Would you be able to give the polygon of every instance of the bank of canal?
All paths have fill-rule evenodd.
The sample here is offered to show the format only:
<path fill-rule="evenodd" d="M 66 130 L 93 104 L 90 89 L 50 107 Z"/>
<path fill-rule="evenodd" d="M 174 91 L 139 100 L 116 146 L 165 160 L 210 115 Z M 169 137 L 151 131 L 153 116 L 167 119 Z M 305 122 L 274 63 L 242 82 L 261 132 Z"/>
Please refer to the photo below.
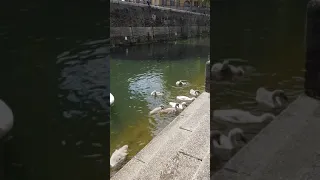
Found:
<path fill-rule="evenodd" d="M 167 43 L 159 43 L 148 45 L 142 45 L 117 49 L 113 49 L 111 53 L 110 67 L 111 91 L 115 98 L 115 104 L 111 108 L 111 121 L 110 128 L 111 132 L 110 143 L 110 153 L 113 153 L 115 149 L 127 144 L 129 145 L 129 154 L 127 160 L 129 160 L 138 152 L 159 132 L 174 119 L 174 117 L 158 116 L 148 116 L 149 111 L 161 104 L 167 104 L 171 101 L 175 102 L 175 97 L 179 95 L 185 95 L 189 96 L 189 90 L 192 88 L 204 91 L 204 71 L 209 52 L 209 38 L 201 39 L 194 39 L 183 40 Z M 176 87 L 175 82 L 181 79 L 186 79 L 192 84 L 187 87 Z M 165 96 L 157 98 L 152 97 L 150 94 L 153 90 L 163 91 Z"/>

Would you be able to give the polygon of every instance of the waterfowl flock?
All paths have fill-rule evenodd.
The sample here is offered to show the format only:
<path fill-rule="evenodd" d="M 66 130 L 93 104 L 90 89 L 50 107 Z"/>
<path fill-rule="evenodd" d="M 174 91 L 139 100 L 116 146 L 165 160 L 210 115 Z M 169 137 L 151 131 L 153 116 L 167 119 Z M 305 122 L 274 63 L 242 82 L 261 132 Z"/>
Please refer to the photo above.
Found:
<path fill-rule="evenodd" d="M 212 116 L 213 120 L 226 122 L 231 123 L 235 125 L 239 124 L 268 123 L 276 118 L 275 114 L 269 113 L 269 111 L 280 110 L 286 108 L 289 103 L 288 98 L 283 90 L 274 90 L 272 91 L 268 90 L 264 87 L 259 87 L 256 92 L 255 99 L 257 105 L 261 105 L 268 109 L 268 112 L 265 112 L 260 115 L 254 115 L 247 111 L 244 111 L 240 109 L 224 109 L 214 110 Z M 243 146 L 247 141 L 241 128 L 237 127 L 230 130 L 226 135 L 219 131 L 211 131 L 211 147 L 215 153 L 215 155 L 219 155 L 218 153 L 222 150 L 227 151 L 235 149 Z M 239 76 L 244 76 L 246 72 L 244 70 L 241 66 L 238 67 L 230 64 L 229 60 L 223 60 L 225 61 L 214 64 L 211 69 L 211 75 L 219 80 L 224 79 L 224 80 L 230 77 Z"/>
<path fill-rule="evenodd" d="M 160 104 L 152 110 L 149 113 L 150 116 L 159 114 L 160 115 L 177 115 L 183 111 L 186 107 L 198 97 L 201 93 L 199 90 L 190 89 L 189 93 L 190 97 L 186 95 L 187 96 L 176 96 L 176 102 L 169 102 L 168 105 Z M 113 168 L 119 167 L 119 165 L 123 163 L 125 160 L 128 153 L 127 154 L 128 149 L 128 145 L 125 145 L 120 148 L 115 150 L 110 159 L 110 167 Z M 179 80 L 176 82 L 176 86 L 181 87 L 188 87 L 186 86 L 190 84 L 187 80 Z M 164 92 L 161 92 L 154 90 L 149 94 L 155 98 L 162 97 L 164 96 Z M 114 102 L 114 97 L 110 92 L 110 104 L 111 106 Z"/>
<path fill-rule="evenodd" d="M 167 108 L 164 104 L 160 104 L 160 105 L 149 112 L 149 115 L 162 114 L 173 114 L 177 115 L 178 114 L 183 110 L 192 102 L 199 96 L 201 92 L 198 90 L 190 89 L 190 91 L 189 92 L 192 97 L 186 96 L 176 96 L 176 102 L 169 102 L 169 103 Z M 185 80 L 179 80 L 176 82 L 176 86 L 182 87 L 190 84 L 189 83 L 189 82 Z M 151 96 L 157 97 L 159 96 L 163 96 L 164 94 L 163 92 L 159 92 L 155 90 L 151 92 Z"/>

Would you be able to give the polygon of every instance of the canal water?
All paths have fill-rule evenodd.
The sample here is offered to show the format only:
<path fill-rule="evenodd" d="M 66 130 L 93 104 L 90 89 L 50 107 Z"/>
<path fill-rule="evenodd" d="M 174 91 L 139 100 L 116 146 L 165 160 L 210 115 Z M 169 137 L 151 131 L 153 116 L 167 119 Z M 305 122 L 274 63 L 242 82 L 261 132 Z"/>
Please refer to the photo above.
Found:
<path fill-rule="evenodd" d="M 211 110 L 222 109 L 229 109 L 234 108 L 252 112 L 253 114 L 260 115 L 265 112 L 270 112 L 278 115 L 281 111 L 271 111 L 258 106 L 255 100 L 256 90 L 260 87 L 265 87 L 271 90 L 278 89 L 284 90 L 291 102 L 303 92 L 304 74 L 305 67 L 304 46 L 304 23 L 306 8 L 305 2 L 299 1 L 279 0 L 263 1 L 246 0 L 242 1 L 225 1 L 215 2 L 211 5 L 212 19 L 211 24 L 213 28 L 211 32 L 212 39 L 215 39 L 211 43 L 211 59 L 212 63 L 218 62 L 222 59 L 230 59 L 230 63 L 236 65 L 242 65 L 250 67 L 250 72 L 245 77 L 232 81 L 227 82 L 215 81 L 212 86 L 211 101 Z M 238 127 L 243 129 L 248 140 L 252 139 L 266 124 L 264 123 L 257 125 L 237 125 L 229 123 L 225 123 L 211 120 L 211 128 L 227 133 L 233 128 Z M 211 170 L 216 171 L 226 162 L 217 155 L 213 154 L 211 165 Z"/>
<path fill-rule="evenodd" d="M 135 155 L 155 136 L 167 125 L 174 119 L 174 116 L 150 116 L 148 113 L 153 109 L 163 104 L 168 106 L 170 102 L 176 102 L 175 98 L 179 95 L 190 96 L 189 89 L 196 89 L 204 92 L 205 70 L 205 63 L 208 59 L 210 48 L 210 43 L 209 38 L 194 38 L 196 39 L 183 40 L 167 43 L 160 43 L 149 45 L 142 45 L 131 47 L 113 49 L 111 53 L 110 68 L 110 89 L 115 98 L 115 102 L 110 111 L 110 130 L 111 134 L 110 139 L 110 155 L 117 149 L 126 144 L 129 146 L 129 152 L 127 160 L 129 160 Z M 187 80 L 191 84 L 185 87 L 177 87 L 175 84 L 177 80 Z M 155 98 L 149 94 L 154 90 L 163 92 L 164 96 Z M 119 169 L 111 169 L 111 175 L 115 173 Z"/>
<path fill-rule="evenodd" d="M 97 3 L 83 4 L 79 1 L 76 6 L 72 3 L 63 3 L 57 0 L 56 4 L 51 1 L 50 5 L 38 3 L 19 3 L 8 6 L 2 3 L 0 14 L 1 63 L 0 68 L 0 96 L 12 109 L 15 119 L 14 127 L 6 139 L 4 159 L 0 155 L 0 161 L 5 164 L 5 180 L 32 179 L 30 180 L 58 179 L 62 180 L 73 179 L 85 180 L 90 179 L 109 179 L 109 126 L 108 122 L 109 99 L 109 64 L 108 51 L 109 23 L 107 11 L 108 3 Z"/>

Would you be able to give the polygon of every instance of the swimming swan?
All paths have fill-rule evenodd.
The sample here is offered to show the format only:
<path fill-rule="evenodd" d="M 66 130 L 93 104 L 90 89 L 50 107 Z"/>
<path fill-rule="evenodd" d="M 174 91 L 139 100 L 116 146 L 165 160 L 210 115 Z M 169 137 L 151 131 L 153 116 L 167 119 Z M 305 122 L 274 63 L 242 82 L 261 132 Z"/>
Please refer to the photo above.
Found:
<path fill-rule="evenodd" d="M 117 166 L 120 163 L 124 161 L 128 153 L 127 154 L 128 146 L 129 145 L 124 145 L 124 146 L 120 148 L 115 150 L 115 152 L 111 155 L 110 162 L 110 166 L 113 167 Z"/>
<path fill-rule="evenodd" d="M 266 113 L 260 116 L 257 116 L 253 115 L 249 112 L 236 109 L 229 109 L 227 110 L 215 110 L 213 113 L 213 118 L 216 119 L 233 123 L 260 123 L 266 121 L 270 121 L 274 119 L 275 117 L 274 115 L 270 113 Z"/>
<path fill-rule="evenodd" d="M 186 102 L 182 102 L 181 104 L 174 102 L 169 102 L 169 105 L 172 107 L 176 107 L 177 103 L 178 105 L 178 107 L 177 108 L 181 110 L 183 110 L 187 105 L 187 103 Z"/>
<path fill-rule="evenodd" d="M 230 64 L 228 60 L 225 60 L 221 63 L 216 63 L 212 66 L 211 71 L 211 73 L 215 76 L 221 77 L 225 77 L 236 76 L 234 75 L 240 76 L 244 74 L 244 72 L 243 68 L 239 66 L 239 67 L 234 66 Z"/>
<path fill-rule="evenodd" d="M 149 115 L 151 115 L 161 112 L 159 111 L 164 109 L 164 105 L 161 104 L 160 106 L 155 108 L 151 111 L 150 110 Z"/>
<path fill-rule="evenodd" d="M 191 95 L 196 97 L 200 95 L 200 91 L 198 90 L 191 89 L 190 92 Z"/>
<path fill-rule="evenodd" d="M 158 92 L 154 90 L 154 91 L 151 92 L 151 96 L 156 96 L 154 97 L 159 96 L 163 96 L 164 94 L 160 92 Z"/>
<path fill-rule="evenodd" d="M 110 93 L 110 105 L 113 105 L 115 100 L 113 95 Z"/>
<path fill-rule="evenodd" d="M 175 107 L 165 108 L 167 109 L 162 109 L 158 112 L 161 114 L 174 114 L 178 112 L 178 108 L 179 104 L 175 104 L 177 105 Z"/>
<path fill-rule="evenodd" d="M 222 63 L 218 62 L 220 63 L 215 63 L 211 68 L 211 72 L 219 73 L 224 71 L 229 70 L 229 62 L 228 60 L 224 60 Z"/>
<path fill-rule="evenodd" d="M 188 82 L 185 80 L 180 80 L 176 82 L 176 86 L 183 86 L 188 85 Z"/>
<path fill-rule="evenodd" d="M 243 134 L 243 131 L 239 128 L 233 128 L 228 134 L 228 136 L 226 136 L 219 131 L 212 131 L 211 134 L 211 139 L 213 140 L 213 144 L 214 148 L 225 149 L 231 150 L 232 149 L 236 148 L 241 145 L 237 142 L 236 136 L 239 135 L 241 140 L 245 143 L 247 142 Z"/>
<path fill-rule="evenodd" d="M 7 104 L 0 99 L 0 138 L 4 137 L 12 128 L 14 123 L 14 119 L 12 110 L 8 106 Z"/>
<path fill-rule="evenodd" d="M 288 98 L 285 94 L 283 90 L 279 90 L 269 91 L 264 88 L 265 87 L 261 87 L 257 90 L 256 95 L 256 101 L 259 103 L 264 104 L 272 108 L 281 108 L 286 106 L 288 102 Z"/>
<path fill-rule="evenodd" d="M 189 98 L 191 97 L 183 96 L 178 96 L 175 98 L 179 101 L 186 102 L 191 102 L 196 99 L 194 98 L 196 97 Z"/>

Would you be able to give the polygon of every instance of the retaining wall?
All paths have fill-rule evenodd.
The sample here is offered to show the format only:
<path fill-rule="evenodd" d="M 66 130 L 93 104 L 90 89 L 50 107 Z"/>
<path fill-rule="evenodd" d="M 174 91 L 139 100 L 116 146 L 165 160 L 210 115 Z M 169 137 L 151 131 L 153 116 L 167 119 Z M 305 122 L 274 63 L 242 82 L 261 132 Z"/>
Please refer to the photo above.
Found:
<path fill-rule="evenodd" d="M 160 41 L 166 41 L 199 36 L 208 36 L 210 32 L 210 17 L 209 15 L 180 10 L 141 4 L 118 1 L 110 1 L 110 33 L 111 43 L 113 46 L 118 45 L 129 45 L 141 43 L 148 43 Z"/>

